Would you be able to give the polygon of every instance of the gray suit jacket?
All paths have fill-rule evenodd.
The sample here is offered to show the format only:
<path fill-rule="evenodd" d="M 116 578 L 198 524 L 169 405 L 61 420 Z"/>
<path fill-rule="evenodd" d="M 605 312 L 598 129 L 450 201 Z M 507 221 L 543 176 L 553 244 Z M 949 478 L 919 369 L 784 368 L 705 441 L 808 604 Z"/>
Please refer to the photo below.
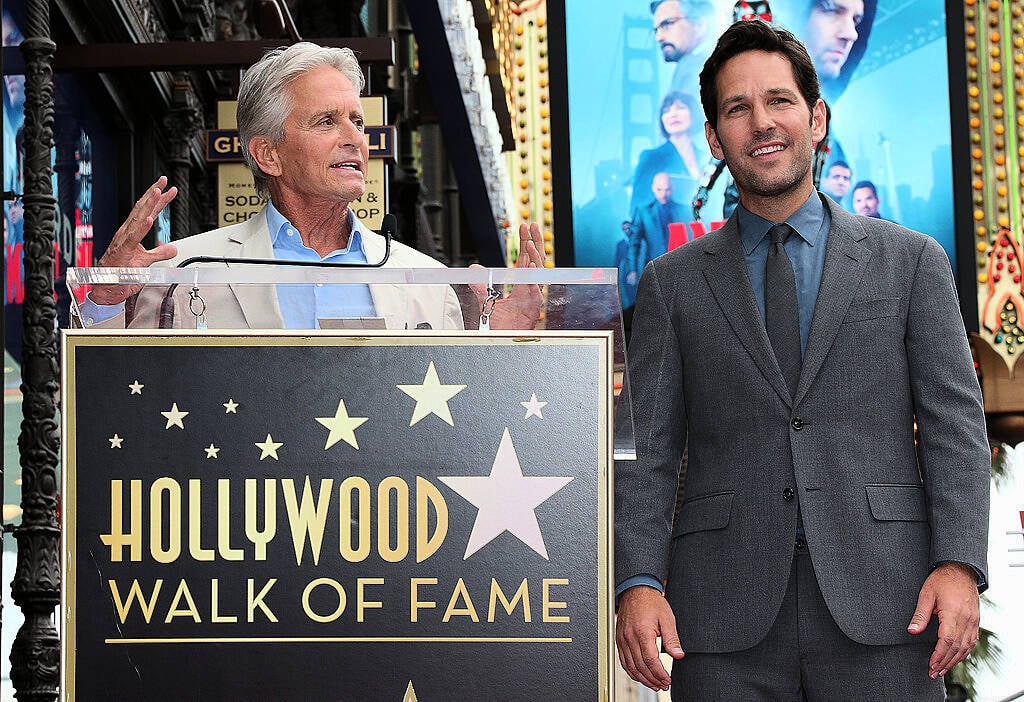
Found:
<path fill-rule="evenodd" d="M 414 328 L 424 322 L 434 329 L 464 329 L 460 304 L 454 290 L 448 285 L 408 285 L 376 284 L 369 287 L 377 315 L 384 318 L 388 329 Z M 284 327 L 274 285 L 231 284 L 201 292 L 207 306 L 208 327 L 212 329 L 257 328 L 274 329 Z M 274 255 L 267 224 L 266 207 L 245 222 L 221 228 L 176 241 L 178 255 L 172 260 L 155 264 L 175 266 L 184 259 L 197 256 L 274 259 Z M 167 288 L 163 286 L 148 286 L 139 295 L 134 315 L 128 327 L 155 328 L 161 301 Z M 393 242 L 387 267 L 439 268 L 444 266 L 428 256 L 398 242 Z M 175 327 L 196 325 L 194 317 L 189 311 L 189 286 L 180 285 L 175 292 Z M 363 233 L 363 248 L 369 262 L 381 261 L 385 252 L 385 238 L 373 233 Z M 93 326 L 115 328 L 126 326 L 124 316 L 118 316 Z"/>
<path fill-rule="evenodd" d="M 796 396 L 791 398 L 770 346 L 747 275 L 735 215 L 722 228 L 649 263 L 642 278 L 634 317 L 629 365 L 638 461 L 616 463 L 616 583 L 643 572 L 667 579 L 666 595 L 675 613 L 684 650 L 723 652 L 748 648 L 762 639 L 777 616 L 790 572 L 799 504 L 815 572 L 833 618 L 849 637 L 864 644 L 894 644 L 915 640 L 906 631 L 921 585 L 935 564 L 951 559 L 986 570 L 990 462 L 981 397 L 946 255 L 934 239 L 889 222 L 853 216 L 823 197 L 832 217 L 822 279 Z M 683 445 L 689 446 L 684 501 L 675 525 L 671 521 Z"/>

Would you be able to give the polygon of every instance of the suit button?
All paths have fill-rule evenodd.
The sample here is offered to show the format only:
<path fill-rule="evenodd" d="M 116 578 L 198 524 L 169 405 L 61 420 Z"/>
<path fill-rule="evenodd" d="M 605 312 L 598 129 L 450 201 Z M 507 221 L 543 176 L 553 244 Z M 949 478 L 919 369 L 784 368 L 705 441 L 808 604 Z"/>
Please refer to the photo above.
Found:
<path fill-rule="evenodd" d="M 795 491 L 790 487 L 786 487 L 783 491 L 782 494 L 784 501 L 788 502 L 792 501 L 795 495 Z"/>
<path fill-rule="evenodd" d="M 791 425 L 795 431 L 800 431 L 804 427 L 804 423 L 802 418 L 798 417 L 794 417 L 791 421 Z"/>

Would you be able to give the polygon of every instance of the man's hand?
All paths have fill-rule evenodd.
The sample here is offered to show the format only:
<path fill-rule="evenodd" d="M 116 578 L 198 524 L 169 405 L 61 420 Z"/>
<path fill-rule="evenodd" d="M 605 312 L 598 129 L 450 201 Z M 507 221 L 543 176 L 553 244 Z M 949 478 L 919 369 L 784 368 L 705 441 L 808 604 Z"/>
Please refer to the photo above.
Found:
<path fill-rule="evenodd" d="M 616 640 L 620 662 L 631 678 L 654 690 L 668 690 L 672 679 L 661 662 L 656 642 L 658 635 L 662 638 L 664 650 L 676 660 L 683 658 L 684 654 L 677 633 L 674 615 L 664 596 L 658 590 L 642 585 L 627 589 L 620 595 L 616 625 Z"/>
<path fill-rule="evenodd" d="M 508 296 L 495 302 L 490 315 L 489 325 L 493 329 L 522 330 L 534 329 L 539 319 L 543 297 L 540 284 L 514 284 Z M 525 223 L 520 225 L 518 254 L 516 262 L 516 268 L 543 268 L 545 261 L 543 239 L 538 223 L 531 223 L 528 228 Z M 470 285 L 482 309 L 488 295 L 486 286 L 481 284 Z"/>
<path fill-rule="evenodd" d="M 978 640 L 980 616 L 977 576 L 970 567 L 957 563 L 944 563 L 933 570 L 922 586 L 915 611 L 907 630 L 912 634 L 919 634 L 925 630 L 933 613 L 938 615 L 938 642 L 929 661 L 929 676 L 933 679 L 944 675 L 954 666 L 966 658 Z"/>
<path fill-rule="evenodd" d="M 147 267 L 158 261 L 172 259 L 178 252 L 173 244 L 162 244 L 151 250 L 144 249 L 141 243 L 161 211 L 173 200 L 177 193 L 176 186 L 165 190 L 167 178 L 162 175 L 135 204 L 128 218 L 115 233 L 109 246 L 97 265 L 101 267 Z M 98 305 L 114 305 L 123 301 L 140 290 L 142 286 L 110 285 L 96 285 L 90 293 L 90 299 Z"/>

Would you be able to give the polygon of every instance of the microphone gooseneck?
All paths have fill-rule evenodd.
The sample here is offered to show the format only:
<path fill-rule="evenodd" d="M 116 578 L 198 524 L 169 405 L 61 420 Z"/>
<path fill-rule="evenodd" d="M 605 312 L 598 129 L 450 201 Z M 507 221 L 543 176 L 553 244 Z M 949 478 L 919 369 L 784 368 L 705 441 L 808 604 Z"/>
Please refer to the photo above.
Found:
<path fill-rule="evenodd" d="M 390 257 L 392 240 L 397 232 L 397 218 L 391 212 L 383 216 L 381 234 L 385 239 L 385 253 L 378 263 L 308 261 L 249 258 L 202 256 L 190 257 L 177 264 L 176 268 L 183 268 L 196 263 L 220 263 L 224 264 L 298 266 L 326 268 L 379 268 L 384 266 Z M 179 284 L 175 283 L 170 285 L 161 302 L 157 326 L 162 329 L 173 327 L 175 313 L 173 295 Z"/>

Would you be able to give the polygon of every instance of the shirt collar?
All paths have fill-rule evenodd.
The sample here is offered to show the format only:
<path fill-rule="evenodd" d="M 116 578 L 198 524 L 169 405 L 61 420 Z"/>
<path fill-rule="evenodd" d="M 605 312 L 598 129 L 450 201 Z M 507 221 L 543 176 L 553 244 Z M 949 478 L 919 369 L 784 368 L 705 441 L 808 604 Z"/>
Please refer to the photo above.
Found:
<path fill-rule="evenodd" d="M 278 211 L 271 200 L 267 206 L 267 216 L 268 228 L 272 246 L 275 250 L 296 251 L 311 251 L 302 242 L 297 230 L 284 215 Z M 342 249 L 338 249 L 325 256 L 325 260 L 333 256 L 354 253 L 362 253 L 362 234 L 359 220 L 355 216 L 350 207 L 347 212 L 348 221 L 351 232 L 347 246 Z M 288 238 L 286 231 L 292 229 L 296 235 Z"/>
<path fill-rule="evenodd" d="M 821 240 L 825 211 L 818 193 L 814 190 L 802 206 L 785 220 L 807 244 L 813 247 Z M 748 210 L 740 203 L 737 207 L 738 223 L 741 242 L 745 255 L 750 255 L 758 246 L 775 224 Z"/>

